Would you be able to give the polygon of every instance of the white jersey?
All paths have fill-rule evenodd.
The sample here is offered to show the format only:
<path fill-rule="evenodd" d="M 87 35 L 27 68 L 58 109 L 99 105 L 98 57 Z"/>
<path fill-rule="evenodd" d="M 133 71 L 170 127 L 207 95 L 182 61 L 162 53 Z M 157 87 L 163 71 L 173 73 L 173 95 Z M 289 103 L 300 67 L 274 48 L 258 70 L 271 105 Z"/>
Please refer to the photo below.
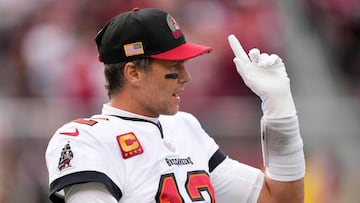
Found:
<path fill-rule="evenodd" d="M 114 197 L 120 202 L 132 203 L 145 202 L 215 202 L 215 190 L 222 190 L 223 185 L 216 185 L 209 177 L 213 170 L 227 158 L 221 151 L 213 139 L 204 131 L 195 117 L 188 113 L 180 112 L 172 116 L 161 116 L 157 118 L 150 118 L 137 115 L 117 109 L 105 104 L 101 115 L 95 115 L 87 119 L 78 119 L 66 124 L 58 129 L 50 141 L 46 153 L 46 160 L 49 173 L 50 197 L 53 202 L 63 202 L 63 188 L 69 185 L 90 182 L 102 182 Z M 244 196 L 250 195 L 252 184 L 250 184 L 248 190 L 244 190 Z M 249 177 L 255 179 L 246 182 L 254 183 L 258 177 Z"/>

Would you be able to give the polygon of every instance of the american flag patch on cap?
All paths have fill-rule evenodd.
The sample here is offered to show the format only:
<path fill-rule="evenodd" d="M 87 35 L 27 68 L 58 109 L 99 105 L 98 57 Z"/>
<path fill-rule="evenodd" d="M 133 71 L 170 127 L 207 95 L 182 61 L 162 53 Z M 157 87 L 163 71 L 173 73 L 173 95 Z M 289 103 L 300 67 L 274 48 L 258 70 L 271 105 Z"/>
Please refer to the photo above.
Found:
<path fill-rule="evenodd" d="M 122 47 L 124 47 L 125 55 L 128 56 L 132 56 L 137 55 L 144 54 L 144 51 L 142 42 L 137 42 L 135 43 L 127 44 Z"/>

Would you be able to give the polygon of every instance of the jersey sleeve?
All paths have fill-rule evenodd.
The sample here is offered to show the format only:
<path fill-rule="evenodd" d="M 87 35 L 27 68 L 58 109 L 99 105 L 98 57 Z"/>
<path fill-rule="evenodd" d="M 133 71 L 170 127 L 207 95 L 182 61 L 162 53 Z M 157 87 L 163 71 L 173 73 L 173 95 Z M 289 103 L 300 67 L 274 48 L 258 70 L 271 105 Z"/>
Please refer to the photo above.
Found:
<path fill-rule="evenodd" d="M 63 202 L 64 196 L 63 189 L 68 186 L 76 184 L 91 182 L 99 182 L 104 184 L 112 195 L 118 200 L 121 198 L 121 191 L 118 185 L 113 181 L 110 164 L 111 162 L 111 156 L 107 156 L 107 153 L 111 153 L 105 145 L 106 139 L 102 140 L 96 127 L 93 126 L 88 123 L 80 123 L 72 122 L 63 126 L 56 131 L 49 143 L 46 152 L 46 162 L 49 174 L 50 194 L 50 199 L 54 202 Z"/>
<path fill-rule="evenodd" d="M 65 202 L 68 203 L 85 203 L 83 202 L 90 203 L 115 203 L 119 202 L 111 195 L 106 187 L 106 186 L 101 183 L 96 182 L 92 182 L 90 183 L 78 184 L 70 186 L 65 188 Z"/>
<path fill-rule="evenodd" d="M 226 158 L 210 175 L 211 181 L 214 187 L 216 199 L 218 203 L 237 202 L 256 203 L 258 199 L 261 190 L 263 186 L 264 178 L 263 172 L 258 169 L 228 158 Z"/>

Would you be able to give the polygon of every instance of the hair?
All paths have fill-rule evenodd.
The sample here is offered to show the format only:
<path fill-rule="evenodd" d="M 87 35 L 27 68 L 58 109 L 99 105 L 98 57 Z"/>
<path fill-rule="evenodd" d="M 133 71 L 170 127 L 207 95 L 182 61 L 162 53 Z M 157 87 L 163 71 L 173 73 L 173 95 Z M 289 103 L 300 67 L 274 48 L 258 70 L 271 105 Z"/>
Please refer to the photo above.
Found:
<path fill-rule="evenodd" d="M 125 82 L 124 72 L 124 68 L 128 61 L 127 62 L 123 62 L 111 64 L 105 64 L 104 67 L 104 73 L 106 82 L 105 87 L 108 96 L 111 100 L 111 97 L 118 94 L 119 92 L 123 87 L 126 81 Z M 136 67 L 139 67 L 144 69 L 145 70 L 149 70 L 150 65 L 153 60 L 154 59 L 148 58 L 144 58 L 142 59 L 137 59 L 130 62 L 133 62 Z"/>

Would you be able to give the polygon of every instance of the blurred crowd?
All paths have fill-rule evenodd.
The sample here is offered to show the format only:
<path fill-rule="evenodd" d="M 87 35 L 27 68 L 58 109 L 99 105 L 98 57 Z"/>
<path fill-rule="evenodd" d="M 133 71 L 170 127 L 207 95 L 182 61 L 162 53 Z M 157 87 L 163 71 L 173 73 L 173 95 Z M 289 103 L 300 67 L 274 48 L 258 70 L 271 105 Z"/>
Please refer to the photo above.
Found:
<path fill-rule="evenodd" d="M 97 59 L 97 53 L 94 37 L 101 27 L 113 16 L 136 7 L 157 7 L 167 11 L 177 20 L 188 41 L 210 46 L 214 48 L 214 52 L 188 62 L 193 79 L 183 95 L 185 109 L 204 117 L 217 100 L 212 98 L 225 98 L 230 97 L 245 98 L 258 104 L 258 100 L 241 82 L 232 61 L 233 55 L 227 43 L 227 36 L 232 33 L 238 37 L 246 50 L 256 47 L 265 52 L 278 53 L 286 62 L 286 52 L 282 36 L 286 18 L 280 10 L 276 0 L 173 0 L 169 1 L 155 0 L 64 0 L 60 1 L 50 0 L 1 0 L 0 5 L 0 152 L 0 203 L 31 202 L 48 202 L 47 197 L 48 188 L 46 167 L 44 161 L 44 152 L 47 142 L 56 128 L 76 116 L 89 116 L 100 111 L 101 104 L 107 101 L 104 85 L 102 65 Z M 319 32 L 339 68 L 349 83 L 352 91 L 360 97 L 360 83 L 358 79 L 360 75 L 360 11 L 359 2 L 355 0 L 302 0 L 303 8 L 307 15 L 309 26 Z M 237 114 L 241 111 L 241 116 L 250 118 L 259 113 L 257 109 L 248 108 L 248 103 L 240 106 L 226 100 L 224 108 Z M 261 165 L 259 146 L 255 145 L 255 152 L 246 159 L 254 165 Z M 229 153 L 239 154 L 229 147 Z M 244 123 L 244 129 L 249 125 L 254 123 Z M 228 113 L 225 118 L 233 118 Z M 218 139 L 226 145 L 226 140 Z"/>
<path fill-rule="evenodd" d="M 4 0 L 0 6 L 0 21 L 1 47 L 0 54 L 2 67 L 0 77 L 1 97 L 38 97 L 42 98 L 55 97 L 74 97 L 81 98 L 80 103 L 85 106 L 94 97 L 103 96 L 103 89 L 101 85 L 102 79 L 101 64 L 97 62 L 97 55 L 94 38 L 97 32 L 111 17 L 134 7 L 159 7 L 171 13 L 178 21 L 186 36 L 188 41 L 193 41 L 215 47 L 215 53 L 196 66 L 206 66 L 207 72 L 201 67 L 194 71 L 202 72 L 199 83 L 212 82 L 212 88 L 201 89 L 193 94 L 222 95 L 239 95 L 247 91 L 238 88 L 238 78 L 233 69 L 223 67 L 232 66 L 232 56 L 225 37 L 230 33 L 236 33 L 246 48 L 257 46 L 265 51 L 271 51 L 282 54 L 281 39 L 281 23 L 282 19 L 275 4 L 271 1 L 193 1 L 187 0 L 169 1 L 151 0 L 131 1 L 107 0 L 103 1 L 89 0 L 78 1 L 66 0 L 62 1 L 46 0 Z M 216 77 L 221 73 L 224 77 Z M 235 79 L 236 85 L 231 85 Z"/>
<path fill-rule="evenodd" d="M 360 79 L 359 81 L 360 73 L 360 2 L 357 0 L 304 0 L 304 11 L 308 17 L 308 21 L 312 29 L 316 30 L 319 35 L 323 39 L 324 45 L 329 52 L 328 54 L 333 58 L 332 62 L 336 63 L 335 67 L 337 68 L 336 72 L 343 74 L 345 81 L 353 94 L 360 98 Z"/>

